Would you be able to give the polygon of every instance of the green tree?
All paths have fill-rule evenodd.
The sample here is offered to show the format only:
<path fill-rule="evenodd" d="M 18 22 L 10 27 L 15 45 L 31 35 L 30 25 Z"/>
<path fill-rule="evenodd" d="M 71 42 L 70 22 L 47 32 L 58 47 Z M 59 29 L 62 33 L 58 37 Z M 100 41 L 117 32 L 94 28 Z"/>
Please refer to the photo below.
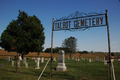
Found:
<path fill-rule="evenodd" d="M 19 9 L 19 14 L 17 18 L 17 20 L 12 20 L 7 27 L 3 32 L 1 35 L 1 39 L 0 44 L 1 47 L 8 51 L 14 51 L 18 53 L 22 53 L 20 54 L 25 55 L 29 53 L 30 52 L 41 52 L 44 48 L 43 46 L 45 38 L 44 34 L 44 30 L 43 25 L 42 25 L 40 20 L 34 15 L 32 16 L 28 16 L 28 14 L 23 11 L 20 11 Z"/>
<path fill-rule="evenodd" d="M 62 44 L 62 48 L 63 47 L 67 49 L 67 47 L 70 51 L 70 59 L 71 57 L 71 53 L 75 53 L 76 51 L 77 43 L 77 39 L 74 37 L 70 37 L 66 39 L 65 39 Z"/>
<path fill-rule="evenodd" d="M 83 54 L 88 54 L 88 51 L 82 51 Z"/>

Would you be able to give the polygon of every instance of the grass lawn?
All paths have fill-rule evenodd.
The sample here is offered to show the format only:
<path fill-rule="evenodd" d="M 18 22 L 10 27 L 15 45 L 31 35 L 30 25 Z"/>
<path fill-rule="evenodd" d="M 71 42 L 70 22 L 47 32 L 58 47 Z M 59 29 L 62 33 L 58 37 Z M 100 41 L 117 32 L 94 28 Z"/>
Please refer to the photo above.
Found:
<path fill-rule="evenodd" d="M 30 59 L 27 60 L 28 64 L 28 68 L 25 68 L 25 64 L 24 66 L 23 61 L 21 61 L 20 66 L 18 69 L 18 73 L 15 73 L 16 69 L 16 66 L 12 67 L 10 62 L 5 60 L 0 59 L 0 64 L 3 64 L 4 66 L 5 67 L 0 67 L 0 80 L 37 80 L 43 69 L 47 61 L 46 62 L 46 59 L 44 63 L 40 63 L 40 69 L 34 69 L 34 68 L 36 65 L 35 61 Z M 76 63 L 76 80 L 79 80 L 79 76 L 80 74 L 80 79 L 83 80 L 107 80 L 108 78 L 108 66 L 106 65 L 101 61 L 95 61 L 95 60 L 90 63 L 88 60 L 80 60 L 80 62 L 78 60 Z M 55 68 L 57 67 L 58 59 L 57 62 L 53 62 L 53 74 L 52 79 L 49 79 L 50 65 L 50 61 L 47 67 L 46 68 L 46 69 L 41 78 L 41 80 L 75 80 L 75 70 L 74 66 L 75 64 L 75 60 L 70 60 L 66 59 L 65 61 L 67 68 L 67 70 L 63 72 L 60 71 L 56 71 Z M 114 65 L 115 69 L 116 80 L 120 80 L 120 75 L 119 77 L 120 71 L 120 66 L 118 65 L 118 61 L 116 61 L 118 60 L 114 61 Z M 80 63 L 80 67 L 79 67 L 79 63 Z M 16 64 L 16 61 L 15 62 Z M 80 71 L 79 69 L 80 68 Z"/>

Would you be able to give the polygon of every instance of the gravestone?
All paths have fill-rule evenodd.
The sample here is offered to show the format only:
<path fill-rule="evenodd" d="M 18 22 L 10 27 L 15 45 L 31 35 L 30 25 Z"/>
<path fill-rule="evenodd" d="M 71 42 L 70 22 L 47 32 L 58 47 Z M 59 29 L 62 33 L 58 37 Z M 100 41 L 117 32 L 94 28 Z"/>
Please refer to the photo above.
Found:
<path fill-rule="evenodd" d="M 53 62 L 56 62 L 56 58 L 55 59 L 54 57 Z"/>
<path fill-rule="evenodd" d="M 41 62 L 42 63 L 44 63 L 44 57 L 42 57 Z"/>
<path fill-rule="evenodd" d="M 64 71 L 68 68 L 65 66 L 65 55 L 64 57 L 65 53 L 64 50 L 60 50 L 59 53 L 59 61 L 58 65 L 56 69 L 58 71 Z"/>
<path fill-rule="evenodd" d="M 71 58 L 74 59 L 74 57 Z"/>
<path fill-rule="evenodd" d="M 24 56 L 23 60 L 23 64 L 27 63 L 26 62 L 26 58 Z"/>
<path fill-rule="evenodd" d="M 10 61 L 10 57 L 6 57 L 6 61 Z"/>
<path fill-rule="evenodd" d="M 22 60 L 21 56 L 19 56 L 19 60 Z"/>
<path fill-rule="evenodd" d="M 35 69 L 39 69 L 39 60 L 41 59 L 37 58 L 35 62 L 36 62 L 36 66 Z"/>
<path fill-rule="evenodd" d="M 17 62 L 17 66 L 20 67 L 20 60 L 18 58 Z"/>
<path fill-rule="evenodd" d="M 14 62 L 13 59 L 11 63 L 12 65 L 13 66 L 14 66 Z"/>
<path fill-rule="evenodd" d="M 96 57 L 96 61 L 99 61 L 99 57 Z"/>
<path fill-rule="evenodd" d="M 78 60 L 79 61 L 80 61 L 79 57 Z"/>
<path fill-rule="evenodd" d="M 91 59 L 89 59 L 89 62 L 91 62 Z"/>
<path fill-rule="evenodd" d="M 12 58 L 10 56 L 10 62 L 12 62 Z"/>
<path fill-rule="evenodd" d="M 107 65 L 107 60 L 104 60 L 104 64 Z"/>
<path fill-rule="evenodd" d="M 83 60 L 83 57 L 80 58 Z"/>
<path fill-rule="evenodd" d="M 75 58 L 75 61 L 77 61 L 77 58 Z"/>
<path fill-rule="evenodd" d="M 25 68 L 28 68 L 28 64 L 29 63 L 25 62 Z"/>

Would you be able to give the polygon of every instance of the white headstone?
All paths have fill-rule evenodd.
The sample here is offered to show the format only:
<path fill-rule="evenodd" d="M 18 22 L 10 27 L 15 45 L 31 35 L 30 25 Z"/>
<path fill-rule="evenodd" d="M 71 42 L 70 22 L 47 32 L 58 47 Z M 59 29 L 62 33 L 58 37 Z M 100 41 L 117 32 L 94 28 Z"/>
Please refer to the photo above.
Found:
<path fill-rule="evenodd" d="M 96 61 L 99 61 L 99 57 L 96 57 Z"/>
<path fill-rule="evenodd" d="M 118 58 L 118 62 L 120 62 L 120 58 Z"/>
<path fill-rule="evenodd" d="M 64 71 L 68 68 L 65 66 L 65 58 L 64 54 L 65 54 L 64 50 L 60 50 L 59 53 L 59 61 L 58 65 L 56 69 L 58 71 Z"/>
<path fill-rule="evenodd" d="M 75 61 L 77 61 L 77 58 L 75 58 Z"/>
<path fill-rule="evenodd" d="M 74 59 L 74 57 L 71 58 Z"/>
<path fill-rule="evenodd" d="M 114 59 L 111 59 L 112 64 L 114 61 Z"/>
<path fill-rule="evenodd" d="M 39 60 L 41 59 L 37 58 L 36 61 L 36 65 L 35 69 L 39 69 Z"/>
<path fill-rule="evenodd" d="M 79 61 L 80 61 L 79 57 L 78 60 Z"/>
<path fill-rule="evenodd" d="M 10 57 L 6 57 L 6 61 L 10 61 Z"/>
<path fill-rule="evenodd" d="M 12 65 L 13 66 L 14 66 L 14 62 L 13 59 L 11 63 Z"/>
<path fill-rule="evenodd" d="M 89 62 L 91 62 L 91 59 L 89 59 Z"/>
<path fill-rule="evenodd" d="M 25 68 L 28 68 L 28 64 L 29 63 L 25 62 Z"/>
<path fill-rule="evenodd" d="M 83 60 L 83 57 L 80 58 Z"/>
<path fill-rule="evenodd" d="M 21 56 L 19 56 L 19 60 L 22 60 Z"/>
<path fill-rule="evenodd" d="M 107 65 L 107 60 L 104 60 L 104 64 Z"/>
<path fill-rule="evenodd" d="M 26 62 L 26 58 L 24 56 L 23 60 L 23 64 L 27 63 Z"/>
<path fill-rule="evenodd" d="M 20 67 L 20 60 L 18 58 L 17 62 L 17 66 Z"/>
<path fill-rule="evenodd" d="M 42 63 L 44 63 L 44 57 L 42 57 L 41 62 Z"/>
<path fill-rule="evenodd" d="M 56 62 L 56 58 L 54 58 L 53 61 Z"/>

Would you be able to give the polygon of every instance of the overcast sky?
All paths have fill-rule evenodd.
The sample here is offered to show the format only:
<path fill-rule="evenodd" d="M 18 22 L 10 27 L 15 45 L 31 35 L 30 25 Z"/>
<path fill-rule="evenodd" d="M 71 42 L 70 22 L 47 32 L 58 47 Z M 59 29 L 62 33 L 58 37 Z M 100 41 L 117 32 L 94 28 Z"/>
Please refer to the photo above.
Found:
<path fill-rule="evenodd" d="M 118 0 L 0 0 L 0 35 L 5 30 L 7 26 L 12 20 L 16 20 L 19 13 L 18 10 L 25 11 L 29 16 L 36 15 L 41 21 L 45 30 L 44 29 L 45 35 L 45 42 L 44 47 L 45 49 L 49 47 L 51 47 L 51 42 L 52 24 L 52 18 L 56 19 L 55 20 L 60 18 L 63 17 L 68 16 L 72 13 L 75 13 L 76 11 L 81 12 L 83 12 L 87 14 L 91 12 L 104 13 L 105 13 L 106 8 L 108 10 L 109 26 L 110 32 L 111 50 L 113 52 L 120 52 L 120 1 Z M 107 30 L 107 26 L 102 26 L 104 27 L 98 27 L 87 29 L 83 31 L 77 31 L 73 32 L 67 31 L 61 30 L 63 31 L 54 31 L 53 42 L 53 46 L 56 47 L 61 47 L 63 40 L 71 36 L 76 38 L 77 40 L 77 49 L 81 51 L 85 50 L 90 51 L 99 51 L 108 52 L 108 45 Z"/>

